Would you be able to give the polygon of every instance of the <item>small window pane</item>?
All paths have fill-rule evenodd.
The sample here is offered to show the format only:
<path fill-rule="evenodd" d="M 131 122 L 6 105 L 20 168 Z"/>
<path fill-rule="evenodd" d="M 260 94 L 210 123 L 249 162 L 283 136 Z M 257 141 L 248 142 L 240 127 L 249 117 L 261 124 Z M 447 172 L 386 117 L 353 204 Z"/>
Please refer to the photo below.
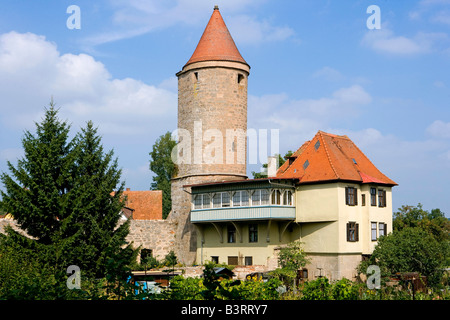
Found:
<path fill-rule="evenodd" d="M 379 223 L 379 236 L 384 236 L 386 233 L 386 224 L 384 223 Z"/>
<path fill-rule="evenodd" d="M 284 205 L 288 205 L 291 206 L 292 204 L 292 192 L 288 190 L 284 192 L 283 197 L 283 203 Z"/>
<path fill-rule="evenodd" d="M 228 192 L 223 192 L 222 195 L 222 207 L 229 207 L 230 205 L 230 196 Z"/>
<path fill-rule="evenodd" d="M 246 191 L 241 191 L 241 205 L 244 206 L 248 206 L 249 204 L 249 193 Z"/>
<path fill-rule="evenodd" d="M 202 207 L 202 199 L 201 195 L 196 195 L 194 199 L 194 208 L 197 209 L 201 209 Z"/>
<path fill-rule="evenodd" d="M 260 205 L 260 198 L 261 200 L 260 196 L 261 190 L 255 190 L 252 195 L 252 204 L 253 206 L 257 206 Z"/>
<path fill-rule="evenodd" d="M 270 196 L 269 195 L 269 191 L 265 189 L 262 189 L 261 192 L 261 205 L 267 205 L 269 204 L 269 200 Z"/>
<path fill-rule="evenodd" d="M 319 150 L 318 149 L 320 146 L 320 142 L 318 139 L 317 142 L 316 141 L 314 148 L 315 146 L 315 150 Z"/>
<path fill-rule="evenodd" d="M 249 227 L 249 242 L 254 243 L 254 242 L 258 242 L 258 225 L 256 224 L 250 224 Z"/>
<path fill-rule="evenodd" d="M 216 193 L 213 197 L 213 207 L 216 208 L 221 207 L 221 195 L 220 193 Z"/>
<path fill-rule="evenodd" d="M 377 205 L 376 200 L 376 188 L 370 188 L 371 202 L 371 206 L 375 206 Z"/>
<path fill-rule="evenodd" d="M 373 241 L 377 240 L 377 224 L 376 222 L 372 222 L 371 225 L 371 240 Z"/>
<path fill-rule="evenodd" d="M 227 230 L 228 235 L 227 240 L 228 238 L 228 243 L 235 243 L 236 241 L 236 230 L 234 226 L 235 225 L 228 225 Z"/>
<path fill-rule="evenodd" d="M 275 205 L 280 205 L 281 195 L 280 191 L 279 190 L 276 190 L 272 191 L 272 204 Z"/>
<path fill-rule="evenodd" d="M 236 207 L 241 206 L 241 193 L 242 192 L 238 191 L 234 193 L 233 198 L 233 206 Z"/>
<path fill-rule="evenodd" d="M 203 208 L 210 208 L 210 198 L 209 194 L 203 194 Z"/>
<path fill-rule="evenodd" d="M 304 170 L 306 170 L 309 165 L 309 161 L 307 160 L 306 160 L 303 165 Z"/>

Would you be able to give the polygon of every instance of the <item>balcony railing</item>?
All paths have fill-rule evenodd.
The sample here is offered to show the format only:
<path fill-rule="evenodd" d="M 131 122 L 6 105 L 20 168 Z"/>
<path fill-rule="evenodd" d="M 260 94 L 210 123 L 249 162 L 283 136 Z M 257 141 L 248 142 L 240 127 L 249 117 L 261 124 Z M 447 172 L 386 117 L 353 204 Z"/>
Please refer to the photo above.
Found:
<path fill-rule="evenodd" d="M 285 206 L 269 205 L 267 206 L 243 207 L 220 208 L 192 210 L 191 213 L 191 223 L 212 222 L 246 220 L 295 220 L 295 207 L 291 206 Z"/>

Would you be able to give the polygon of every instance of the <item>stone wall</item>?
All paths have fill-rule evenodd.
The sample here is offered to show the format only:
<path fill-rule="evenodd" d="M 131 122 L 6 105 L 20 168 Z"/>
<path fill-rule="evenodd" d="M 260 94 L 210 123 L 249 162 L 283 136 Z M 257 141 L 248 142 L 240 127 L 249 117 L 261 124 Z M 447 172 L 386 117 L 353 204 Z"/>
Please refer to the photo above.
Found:
<path fill-rule="evenodd" d="M 158 260 L 162 260 L 169 252 L 175 248 L 175 237 L 176 223 L 166 220 L 130 220 L 130 232 L 127 237 L 126 240 L 133 243 L 134 247 L 142 246 L 141 249 L 151 249 L 153 257 L 157 258 Z"/>
<path fill-rule="evenodd" d="M 151 249 L 154 257 L 160 260 L 164 258 L 170 251 L 175 249 L 175 239 L 176 223 L 165 220 L 130 220 L 130 231 L 126 239 L 128 241 L 133 243 L 133 247 L 138 248 L 141 244 L 144 249 Z M 4 228 L 9 225 L 22 234 L 28 236 L 24 231 L 19 228 L 14 220 L 1 218 L 0 221 L 0 233 L 5 233 Z"/>
<path fill-rule="evenodd" d="M 262 265 L 254 265 L 250 266 L 237 266 L 232 270 L 235 275 L 233 279 L 245 280 L 247 275 L 256 272 L 266 272 L 270 270 L 267 267 Z M 202 266 L 192 266 L 190 267 L 186 267 L 176 268 L 177 271 L 182 271 L 185 278 L 191 277 L 196 278 L 202 276 L 204 267 Z"/>
<path fill-rule="evenodd" d="M 197 246 L 197 234 L 195 226 L 190 221 L 191 200 L 190 187 L 186 187 L 187 185 L 196 184 L 207 182 L 213 182 L 229 180 L 243 179 L 243 177 L 217 174 L 218 175 L 192 176 L 172 179 L 171 189 L 172 205 L 172 209 L 167 219 L 176 225 L 175 238 L 175 251 L 178 261 L 187 265 L 191 265 L 195 263 Z"/>

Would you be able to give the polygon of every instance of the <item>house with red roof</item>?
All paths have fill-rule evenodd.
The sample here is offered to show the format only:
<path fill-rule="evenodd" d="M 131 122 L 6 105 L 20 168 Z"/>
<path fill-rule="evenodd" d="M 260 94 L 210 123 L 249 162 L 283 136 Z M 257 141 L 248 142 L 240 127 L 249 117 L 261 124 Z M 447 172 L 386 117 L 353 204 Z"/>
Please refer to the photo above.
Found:
<path fill-rule="evenodd" d="M 312 139 L 306 142 L 275 172 L 271 173 L 264 179 L 251 179 L 187 185 L 192 194 L 192 204 L 190 220 L 198 229 L 197 262 L 211 261 L 239 265 L 265 265 L 269 271 L 277 267 L 277 251 L 289 242 L 300 240 L 306 253 L 311 260 L 301 274 L 306 278 L 313 279 L 318 276 L 326 276 L 332 280 L 344 278 L 353 279 L 356 275 L 356 268 L 364 257 L 371 254 L 379 238 L 392 231 L 392 188 L 396 183 L 381 172 L 353 142 L 346 135 L 337 135 L 319 131 Z"/>

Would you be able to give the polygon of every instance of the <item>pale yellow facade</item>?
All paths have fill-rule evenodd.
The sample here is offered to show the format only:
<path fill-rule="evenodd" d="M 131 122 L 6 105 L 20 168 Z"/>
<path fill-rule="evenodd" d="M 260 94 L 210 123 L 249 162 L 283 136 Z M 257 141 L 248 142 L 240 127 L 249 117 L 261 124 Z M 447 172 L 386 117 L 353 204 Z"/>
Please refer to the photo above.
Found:
<path fill-rule="evenodd" d="M 277 268 L 277 253 L 279 248 L 292 241 L 299 240 L 303 242 L 303 248 L 310 258 L 312 262 L 306 266 L 308 270 L 308 276 L 311 280 L 320 275 L 327 276 L 333 280 L 344 278 L 352 279 L 356 274 L 356 268 L 364 255 L 371 254 L 377 242 L 380 232 L 387 233 L 392 232 L 392 198 L 391 187 L 376 185 L 338 182 L 296 186 L 294 199 L 295 209 L 295 216 L 290 220 L 270 220 L 220 221 L 205 223 L 196 223 L 197 231 L 197 252 L 196 263 L 203 263 L 215 259 L 220 263 L 229 263 L 229 258 L 237 257 L 239 265 L 249 264 L 266 266 L 269 271 Z M 357 205 L 346 205 L 346 187 L 356 188 Z M 357 224 L 357 241 L 348 241 L 348 223 Z M 250 242 L 249 224 L 257 224 L 258 242 Z M 229 225 L 236 229 L 236 239 L 234 243 L 229 243 L 227 238 Z M 379 207 L 379 192 L 386 198 L 385 206 Z M 375 206 L 371 202 L 371 188 L 376 191 Z M 375 225 L 376 229 L 372 230 Z"/>

